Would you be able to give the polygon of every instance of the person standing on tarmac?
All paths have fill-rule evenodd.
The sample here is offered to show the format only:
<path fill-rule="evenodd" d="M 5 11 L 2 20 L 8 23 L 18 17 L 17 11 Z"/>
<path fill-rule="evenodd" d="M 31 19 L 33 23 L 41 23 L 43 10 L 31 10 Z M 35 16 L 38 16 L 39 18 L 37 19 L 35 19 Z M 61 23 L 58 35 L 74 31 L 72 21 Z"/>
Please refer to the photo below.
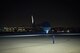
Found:
<path fill-rule="evenodd" d="M 54 35 L 52 36 L 53 44 L 55 43 L 55 36 Z"/>

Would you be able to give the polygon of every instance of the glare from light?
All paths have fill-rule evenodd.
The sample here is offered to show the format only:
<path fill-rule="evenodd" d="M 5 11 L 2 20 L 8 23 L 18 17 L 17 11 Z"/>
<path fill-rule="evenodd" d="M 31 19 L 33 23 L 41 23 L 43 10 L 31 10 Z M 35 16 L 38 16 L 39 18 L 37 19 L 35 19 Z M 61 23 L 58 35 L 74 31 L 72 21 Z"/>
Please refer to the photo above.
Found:
<path fill-rule="evenodd" d="M 46 30 L 46 33 L 50 32 L 48 31 L 50 30 Z"/>

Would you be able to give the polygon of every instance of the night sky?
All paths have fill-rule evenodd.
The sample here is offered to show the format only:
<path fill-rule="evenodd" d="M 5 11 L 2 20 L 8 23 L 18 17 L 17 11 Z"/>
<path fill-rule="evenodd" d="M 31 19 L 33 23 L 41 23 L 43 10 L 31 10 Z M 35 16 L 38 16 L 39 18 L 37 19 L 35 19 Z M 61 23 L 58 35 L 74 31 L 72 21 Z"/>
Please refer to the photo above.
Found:
<path fill-rule="evenodd" d="M 31 24 L 31 20 L 30 16 L 33 15 L 35 20 L 35 23 L 38 24 L 42 23 L 46 21 L 47 21 L 52 25 L 50 26 L 57 27 L 55 26 L 60 27 L 58 26 L 65 27 L 80 27 L 80 23 L 79 25 L 80 19 L 79 20 L 80 17 L 79 12 L 80 14 L 79 9 L 80 11 L 79 5 L 80 5 L 78 1 L 68 1 L 70 0 L 64 1 L 19 1 L 21 0 L 17 1 L 11 1 L 13 0 L 9 1 L 2 1 L 1 4 L 1 9 L 0 24 L 2 26 L 30 26 Z"/>

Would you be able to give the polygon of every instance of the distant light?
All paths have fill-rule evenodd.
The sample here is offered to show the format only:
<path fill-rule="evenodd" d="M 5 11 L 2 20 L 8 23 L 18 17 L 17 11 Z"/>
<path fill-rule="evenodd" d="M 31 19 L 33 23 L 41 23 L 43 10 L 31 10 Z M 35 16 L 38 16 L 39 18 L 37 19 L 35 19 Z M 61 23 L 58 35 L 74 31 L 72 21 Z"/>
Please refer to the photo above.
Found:
<path fill-rule="evenodd" d="M 56 31 L 59 32 L 65 32 L 63 31 Z"/>
<path fill-rule="evenodd" d="M 63 30 L 62 32 L 64 32 Z"/>
<path fill-rule="evenodd" d="M 54 31 L 53 29 L 52 31 Z"/>
<path fill-rule="evenodd" d="M 70 32 L 68 29 L 67 32 Z"/>

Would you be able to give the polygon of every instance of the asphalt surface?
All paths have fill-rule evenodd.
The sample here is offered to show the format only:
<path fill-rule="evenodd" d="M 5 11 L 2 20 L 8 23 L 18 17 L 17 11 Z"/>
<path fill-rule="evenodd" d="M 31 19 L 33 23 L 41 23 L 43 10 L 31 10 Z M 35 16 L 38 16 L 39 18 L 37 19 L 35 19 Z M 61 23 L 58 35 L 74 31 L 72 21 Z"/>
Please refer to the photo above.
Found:
<path fill-rule="evenodd" d="M 55 42 L 53 45 L 52 41 L 52 37 L 47 37 L 49 36 L 45 37 L 41 36 L 42 37 L 33 36 L 35 37 L 2 37 L 4 38 L 0 37 L 0 53 L 80 53 L 80 36 L 75 36 L 77 35 L 73 36 L 72 35 L 70 36 L 55 36 Z"/>

